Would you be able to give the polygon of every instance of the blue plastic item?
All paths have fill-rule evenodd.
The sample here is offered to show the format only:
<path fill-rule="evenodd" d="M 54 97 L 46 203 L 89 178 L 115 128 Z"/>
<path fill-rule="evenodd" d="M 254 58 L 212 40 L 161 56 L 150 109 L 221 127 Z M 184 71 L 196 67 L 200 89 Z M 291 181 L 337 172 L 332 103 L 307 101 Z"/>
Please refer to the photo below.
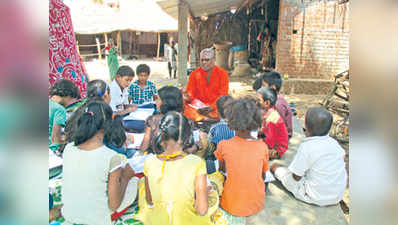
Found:
<path fill-rule="evenodd" d="M 231 47 L 232 51 L 238 51 L 247 50 L 247 46 L 245 45 L 242 45 L 238 46 L 233 46 Z"/>

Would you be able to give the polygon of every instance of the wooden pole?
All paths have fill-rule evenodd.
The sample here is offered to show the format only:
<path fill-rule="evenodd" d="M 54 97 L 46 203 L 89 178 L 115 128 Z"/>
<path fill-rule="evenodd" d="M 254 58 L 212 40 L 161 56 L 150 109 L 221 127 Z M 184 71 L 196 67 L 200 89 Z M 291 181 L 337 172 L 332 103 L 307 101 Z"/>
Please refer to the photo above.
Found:
<path fill-rule="evenodd" d="M 122 53 L 121 48 L 121 38 L 120 31 L 118 31 L 117 36 L 117 43 L 119 51 L 119 52 L 120 57 Z"/>
<path fill-rule="evenodd" d="M 158 32 L 158 41 L 157 45 L 158 43 L 157 48 L 157 58 L 159 58 L 160 54 L 160 32 Z"/>
<path fill-rule="evenodd" d="M 105 45 L 105 47 L 108 46 L 108 38 L 107 33 L 104 33 Z M 107 54 L 105 54 L 105 58 L 107 61 Z"/>
<path fill-rule="evenodd" d="M 130 32 L 129 41 L 129 55 L 134 55 L 132 54 L 132 50 L 133 36 L 133 32 L 130 31 L 129 34 Z"/>
<path fill-rule="evenodd" d="M 104 33 L 105 45 L 108 46 L 108 38 L 107 33 Z"/>
<path fill-rule="evenodd" d="M 188 17 L 188 5 L 185 1 L 181 0 L 179 0 L 178 7 L 178 62 L 177 67 L 178 77 L 178 81 L 180 85 L 185 85 L 187 82 L 187 57 L 188 53 L 187 48 L 188 41 L 187 36 L 187 31 L 188 25 L 187 27 Z"/>
<path fill-rule="evenodd" d="M 102 58 L 101 50 L 99 38 L 97 37 L 96 36 L 96 40 L 98 55 L 98 59 L 101 60 Z"/>
<path fill-rule="evenodd" d="M 76 43 L 77 45 L 76 46 L 78 54 L 80 55 L 79 44 L 79 42 L 77 40 Z"/>

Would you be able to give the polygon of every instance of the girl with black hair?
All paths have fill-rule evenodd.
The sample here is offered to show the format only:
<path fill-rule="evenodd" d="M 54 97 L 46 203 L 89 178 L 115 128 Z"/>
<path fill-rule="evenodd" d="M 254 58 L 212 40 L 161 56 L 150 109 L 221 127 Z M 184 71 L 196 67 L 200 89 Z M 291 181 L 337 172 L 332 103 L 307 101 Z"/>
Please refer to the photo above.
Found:
<path fill-rule="evenodd" d="M 121 128 L 121 119 L 119 115 L 113 118 L 110 106 L 103 101 L 90 101 L 77 117 L 77 122 L 73 137 L 73 142 L 66 145 L 63 157 L 62 199 L 64 204 L 62 209 L 62 213 L 67 223 L 76 224 L 102 224 L 111 225 L 111 215 L 113 211 L 119 211 L 125 208 L 128 201 L 134 201 L 136 195 L 138 178 L 133 178 L 134 172 L 128 164 L 124 167 L 123 157 L 115 152 L 104 146 L 104 139 L 108 142 L 123 143 L 126 138 L 124 132 Z"/>
<path fill-rule="evenodd" d="M 161 120 L 165 114 L 169 112 L 174 111 L 182 113 L 184 112 L 184 107 L 183 98 L 181 90 L 176 87 L 172 86 L 165 86 L 160 88 L 158 92 L 158 96 L 159 96 L 156 100 L 156 105 L 157 109 L 160 113 L 149 117 L 146 121 L 146 125 L 144 138 L 139 149 L 142 152 L 147 151 L 152 152 L 154 148 L 155 141 L 154 137 L 158 136 L 160 132 L 159 125 Z M 204 150 L 202 141 L 206 140 L 204 139 L 205 135 L 197 131 L 193 132 L 198 136 L 196 139 L 194 144 L 189 148 L 184 150 L 189 153 L 194 153 L 200 156 L 200 154 L 204 155 L 201 150 Z M 191 127 L 192 132 L 194 128 L 194 124 L 192 120 L 188 119 Z"/>
<path fill-rule="evenodd" d="M 146 127 L 144 133 L 145 133 L 143 141 L 139 149 L 141 152 L 148 151 L 152 152 L 155 141 L 154 137 L 158 136 L 160 132 L 159 126 L 160 122 L 164 115 L 170 111 L 183 112 L 183 100 L 181 91 L 177 88 L 172 86 L 165 86 L 160 88 L 158 92 L 159 96 L 156 100 L 156 105 L 157 109 L 160 113 L 149 117 L 146 121 Z"/>
<path fill-rule="evenodd" d="M 50 88 L 49 111 L 49 148 L 54 152 L 58 152 L 61 145 L 65 143 L 65 138 L 62 133 L 62 129 L 65 125 L 67 117 L 66 114 L 66 107 L 71 104 L 75 100 L 80 98 L 80 92 L 78 88 L 74 84 L 72 81 L 63 79 L 54 83 L 54 85 Z"/>
<path fill-rule="evenodd" d="M 66 141 L 67 143 L 72 142 L 73 138 L 73 133 L 74 127 L 76 124 L 78 115 L 82 114 L 88 103 L 94 101 L 103 100 L 108 105 L 111 99 L 110 94 L 110 90 L 108 84 L 102 80 L 96 79 L 98 80 L 93 80 L 88 83 L 87 86 L 86 98 L 81 100 L 80 106 L 75 110 L 69 118 L 66 123 L 65 129 Z"/>
<path fill-rule="evenodd" d="M 263 209 L 265 196 L 265 183 L 264 185 L 265 174 L 268 169 L 268 162 L 269 158 L 267 145 L 261 140 L 254 139 L 250 134 L 252 130 L 256 130 L 261 127 L 262 119 L 261 111 L 252 98 L 246 97 L 240 99 L 234 100 L 227 105 L 225 113 L 228 123 L 229 128 L 235 131 L 235 137 L 228 140 L 223 140 L 218 144 L 215 154 L 220 163 L 220 167 L 227 175 L 222 194 L 220 204 L 221 217 L 227 220 L 229 224 L 257 224 L 253 220 L 255 215 Z"/>
<path fill-rule="evenodd" d="M 147 225 L 156 225 L 160 224 L 179 225 L 193 224 L 198 225 L 205 225 L 212 224 L 208 213 L 208 192 L 206 180 L 206 169 L 205 162 L 200 158 L 194 155 L 185 153 L 184 149 L 188 148 L 192 144 L 191 139 L 192 134 L 190 125 L 187 118 L 179 112 L 168 112 L 162 119 L 160 123 L 160 133 L 156 138 L 156 142 L 154 150 L 156 154 L 147 159 L 144 166 L 145 182 L 145 190 L 140 187 L 139 213 L 134 217 Z"/>

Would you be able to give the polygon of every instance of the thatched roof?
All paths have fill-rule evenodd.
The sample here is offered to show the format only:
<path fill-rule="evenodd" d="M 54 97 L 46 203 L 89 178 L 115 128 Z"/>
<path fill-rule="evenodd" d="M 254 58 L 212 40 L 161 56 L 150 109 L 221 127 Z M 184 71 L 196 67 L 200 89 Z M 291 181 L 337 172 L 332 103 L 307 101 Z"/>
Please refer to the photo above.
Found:
<path fill-rule="evenodd" d="M 193 17 L 198 17 L 206 15 L 206 16 L 217 13 L 221 12 L 228 11 L 233 7 L 237 9 L 250 2 L 253 0 L 185 0 L 188 4 Z M 178 0 L 157 0 L 157 4 L 166 12 L 174 18 L 178 19 Z"/>
<path fill-rule="evenodd" d="M 178 26 L 177 21 L 163 11 L 157 4 L 152 1 L 144 0 L 119 0 L 120 4 L 120 11 L 109 7 L 105 3 L 104 5 L 96 4 L 91 0 L 65 0 L 65 2 L 70 8 L 75 33 L 80 34 L 89 34 L 106 33 L 121 30 L 127 30 L 147 32 L 164 32 L 177 31 Z"/>

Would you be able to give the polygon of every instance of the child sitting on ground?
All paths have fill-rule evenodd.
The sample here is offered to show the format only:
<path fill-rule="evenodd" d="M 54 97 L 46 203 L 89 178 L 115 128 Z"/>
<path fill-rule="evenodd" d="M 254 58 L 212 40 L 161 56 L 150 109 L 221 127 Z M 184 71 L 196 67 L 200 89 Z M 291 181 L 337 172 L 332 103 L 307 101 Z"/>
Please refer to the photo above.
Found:
<path fill-rule="evenodd" d="M 262 132 L 265 137 L 264 140 L 268 146 L 270 150 L 270 159 L 276 159 L 282 157 L 284 153 L 288 150 L 288 135 L 286 127 L 282 118 L 276 110 L 275 105 L 277 98 L 277 94 L 275 90 L 269 87 L 262 87 L 257 92 L 257 97 L 258 103 L 264 111 L 263 124 L 262 128 Z"/>
<path fill-rule="evenodd" d="M 66 123 L 66 111 L 65 107 L 69 105 L 74 101 L 80 98 L 80 92 L 78 88 L 74 85 L 72 81 L 63 79 L 54 83 L 50 90 L 49 109 L 49 148 L 55 153 L 60 154 L 58 152 L 61 145 L 65 143 L 65 139 L 62 133 L 62 129 Z"/>
<path fill-rule="evenodd" d="M 227 106 L 225 115 L 227 119 L 229 128 L 235 131 L 236 136 L 229 140 L 224 140 L 219 143 L 216 150 L 215 155 L 220 162 L 222 170 L 226 169 L 227 175 L 220 202 L 224 218 L 228 220 L 228 224 L 232 224 L 230 220 L 243 224 L 252 220 L 253 216 L 263 209 L 265 197 L 265 185 L 264 183 L 265 173 L 268 169 L 268 149 L 266 144 L 261 140 L 257 140 L 251 137 L 250 132 L 257 129 L 261 126 L 262 118 L 261 111 L 256 105 L 255 101 L 249 98 L 243 98 L 233 101 Z"/>
<path fill-rule="evenodd" d="M 120 116 L 113 117 L 112 109 L 102 100 L 88 103 L 83 112 L 78 116 L 76 129 L 73 138 L 73 142 L 66 145 L 63 157 L 62 200 L 64 204 L 62 210 L 62 214 L 68 224 L 96 224 L 111 225 L 111 215 L 113 211 L 120 211 L 125 208 L 134 201 L 137 193 L 137 188 L 138 178 L 133 178 L 134 172 L 129 165 L 124 167 L 123 157 L 115 152 L 104 146 L 104 139 L 109 143 L 113 142 L 115 138 L 124 138 L 122 137 L 115 137 L 115 133 L 122 133 L 114 129 L 121 126 Z"/>
<path fill-rule="evenodd" d="M 347 174 L 344 160 L 345 152 L 340 146 L 337 141 L 330 137 L 328 133 L 331 127 L 333 121 L 333 117 L 328 111 L 322 108 L 315 107 L 309 109 L 305 116 L 305 131 L 307 138 L 301 143 L 293 160 L 288 168 L 276 163 L 271 166 L 271 171 L 287 190 L 291 192 L 296 198 L 305 202 L 321 206 L 325 206 L 339 203 L 344 195 L 347 182 Z"/>
<path fill-rule="evenodd" d="M 227 95 L 228 96 L 221 96 L 216 102 L 218 113 L 221 119 L 220 122 L 217 123 L 213 125 L 212 126 L 209 131 L 208 137 L 209 141 L 217 146 L 218 143 L 222 140 L 228 140 L 235 136 L 235 135 L 234 131 L 228 128 L 228 125 L 225 119 L 224 109 L 226 104 L 230 103 L 233 99 L 231 96 Z"/>
<path fill-rule="evenodd" d="M 265 87 L 270 87 L 274 89 L 276 91 L 277 95 L 277 100 L 275 104 L 275 108 L 278 112 L 282 118 L 284 122 L 287 129 L 289 138 L 292 136 L 292 111 L 290 107 L 282 94 L 280 94 L 280 90 L 282 85 L 282 79 L 280 73 L 276 72 L 268 72 L 263 75 L 262 86 Z"/>
<path fill-rule="evenodd" d="M 216 159 L 214 155 L 214 152 L 217 147 L 218 143 L 223 140 L 229 140 L 235 136 L 235 132 L 229 128 L 225 118 L 225 106 L 230 103 L 234 99 L 228 95 L 226 96 L 222 96 L 216 101 L 217 109 L 218 113 L 221 119 L 219 122 L 211 126 L 208 136 L 209 145 L 206 152 L 206 163 L 208 175 L 214 172 L 218 169 L 217 168 L 214 163 Z"/>
<path fill-rule="evenodd" d="M 86 95 L 87 97 L 83 100 L 81 101 L 84 101 L 73 113 L 68 119 L 66 122 L 65 130 L 66 142 L 69 143 L 73 141 L 73 129 L 77 122 L 77 118 L 82 112 L 86 107 L 89 102 L 102 99 L 105 103 L 109 104 L 111 99 L 110 96 L 110 89 L 108 85 L 105 81 L 97 79 L 98 80 L 93 80 L 89 82 L 88 81 Z"/>
<path fill-rule="evenodd" d="M 144 64 L 139 64 L 136 69 L 136 73 L 138 77 L 138 80 L 132 83 L 129 89 L 129 101 L 133 104 L 140 104 L 149 103 L 155 101 L 158 96 L 158 93 L 156 88 L 153 82 L 149 81 L 148 80 L 150 73 L 150 68 L 148 65 Z"/>
<path fill-rule="evenodd" d="M 168 112 L 162 119 L 160 123 L 160 133 L 156 138 L 156 142 L 154 151 L 158 155 L 153 155 L 145 161 L 144 169 L 145 179 L 145 191 L 140 190 L 139 213 L 134 217 L 147 225 L 157 225 L 162 224 L 185 225 L 189 224 L 202 225 L 212 224 L 209 215 L 207 214 L 209 206 L 208 201 L 208 192 L 206 178 L 206 171 L 205 162 L 198 157 L 192 154 L 186 154 L 183 150 L 192 144 L 191 141 L 192 132 L 187 118 L 178 112 Z"/>
<path fill-rule="evenodd" d="M 282 94 L 279 93 L 282 85 L 282 79 L 280 73 L 276 72 L 272 72 L 270 71 L 263 74 L 258 78 L 257 78 L 253 84 L 253 89 L 256 91 L 262 87 L 270 87 L 274 89 L 277 93 L 277 100 L 275 104 L 275 108 L 278 112 L 282 118 L 284 122 L 288 132 L 288 138 L 292 137 L 292 115 L 293 115 L 290 107 Z"/>
<path fill-rule="evenodd" d="M 111 100 L 109 104 L 114 112 L 119 115 L 123 115 L 127 114 L 136 110 L 137 106 L 129 104 L 128 94 L 128 88 L 135 75 L 134 71 L 128 66 L 126 65 L 119 67 L 115 79 L 111 82 L 110 86 L 110 90 Z"/>

